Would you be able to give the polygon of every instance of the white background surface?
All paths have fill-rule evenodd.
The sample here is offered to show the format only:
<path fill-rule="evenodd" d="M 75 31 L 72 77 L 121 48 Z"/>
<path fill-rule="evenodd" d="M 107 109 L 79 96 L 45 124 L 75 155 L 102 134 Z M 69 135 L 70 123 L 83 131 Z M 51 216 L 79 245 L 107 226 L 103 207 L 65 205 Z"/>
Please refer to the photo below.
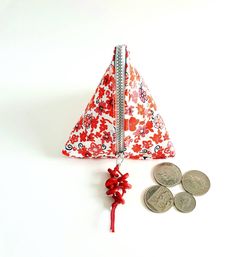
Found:
<path fill-rule="evenodd" d="M 0 187 L 0 257 L 61 257 L 156 256 L 235 256 L 235 209 L 235 113 L 236 59 L 235 16 L 236 8 L 235 1 L 219 0 L 152 0 L 138 1 L 26 0 L 0 0 Z M 201 169 L 210 177 L 212 185 L 208 194 L 197 198 L 197 207 L 192 213 L 182 214 L 173 209 L 163 214 L 150 213 L 142 204 L 142 195 L 145 189 L 155 183 L 152 177 L 152 168 L 162 161 L 154 160 L 146 161 L 128 160 L 123 163 L 123 171 L 128 171 L 133 189 L 126 194 L 126 205 L 117 207 L 116 234 L 109 233 L 109 208 L 111 201 L 105 195 L 104 181 L 107 177 L 106 169 L 115 165 L 113 160 L 80 160 L 63 157 L 60 152 L 71 131 L 94 92 L 111 59 L 114 45 L 121 43 L 128 44 L 134 64 L 146 81 L 164 119 L 177 152 L 173 160 L 184 172 L 190 169 Z M 174 193 L 182 190 L 176 186 Z"/>

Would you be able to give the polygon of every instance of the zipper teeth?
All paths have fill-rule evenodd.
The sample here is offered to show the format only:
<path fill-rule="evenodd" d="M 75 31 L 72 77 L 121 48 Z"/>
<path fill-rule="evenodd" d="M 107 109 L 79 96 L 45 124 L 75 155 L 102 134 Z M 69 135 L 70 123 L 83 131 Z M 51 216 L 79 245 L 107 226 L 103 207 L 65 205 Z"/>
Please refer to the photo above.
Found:
<path fill-rule="evenodd" d="M 117 109 L 116 116 L 116 133 L 117 141 L 116 139 L 117 149 L 117 154 L 122 153 L 124 150 L 124 99 L 125 79 L 125 53 L 126 55 L 125 47 L 124 45 L 120 45 L 116 47 L 115 63 L 116 83 L 116 96 L 117 101 L 116 102 L 116 111 Z"/>

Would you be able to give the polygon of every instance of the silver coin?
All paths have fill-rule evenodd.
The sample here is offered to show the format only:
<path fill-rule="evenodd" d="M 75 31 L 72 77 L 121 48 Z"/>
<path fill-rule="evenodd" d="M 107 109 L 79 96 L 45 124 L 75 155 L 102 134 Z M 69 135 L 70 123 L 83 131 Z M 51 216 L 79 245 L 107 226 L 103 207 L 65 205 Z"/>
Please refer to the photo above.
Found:
<path fill-rule="evenodd" d="M 174 202 L 176 209 L 182 212 L 187 213 L 193 211 L 196 206 L 196 201 L 194 197 L 189 193 L 185 192 L 181 192 L 177 194 L 176 194 L 174 198 Z"/>
<path fill-rule="evenodd" d="M 173 205 L 174 200 L 173 199 L 173 195 L 169 189 L 163 186 L 157 185 L 151 186 L 153 187 L 148 188 L 144 196 L 144 202 L 147 207 L 152 211 L 157 213 L 164 212 L 170 209 Z"/>
<path fill-rule="evenodd" d="M 153 174 L 155 179 L 159 184 L 169 187 L 174 186 L 180 183 L 181 182 L 182 174 L 180 170 L 175 164 L 167 162 L 163 162 L 163 163 L 157 165 L 154 169 L 154 170 Z"/>
<path fill-rule="evenodd" d="M 209 191 L 210 185 L 210 181 L 208 177 L 203 172 L 196 170 L 192 170 L 187 172 L 183 175 L 182 182 L 183 188 L 188 192 L 194 195 L 202 195 Z"/>

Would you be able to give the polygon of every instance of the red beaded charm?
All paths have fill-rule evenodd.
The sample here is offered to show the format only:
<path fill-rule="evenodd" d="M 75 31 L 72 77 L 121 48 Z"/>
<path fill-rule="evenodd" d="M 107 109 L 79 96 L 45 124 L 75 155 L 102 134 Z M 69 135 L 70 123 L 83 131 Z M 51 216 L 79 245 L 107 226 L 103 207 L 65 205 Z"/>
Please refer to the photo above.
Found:
<path fill-rule="evenodd" d="M 115 200 L 112 204 L 111 215 L 111 221 L 110 230 L 115 233 L 115 211 L 118 204 L 122 204 L 126 203 L 122 196 L 126 193 L 126 190 L 131 188 L 132 187 L 128 182 L 126 179 L 129 177 L 129 173 L 122 174 L 119 170 L 119 165 L 116 165 L 114 169 L 113 170 L 109 168 L 108 171 L 110 175 L 110 177 L 105 183 L 105 185 L 108 189 L 106 193 L 106 194 L 110 196 Z"/>

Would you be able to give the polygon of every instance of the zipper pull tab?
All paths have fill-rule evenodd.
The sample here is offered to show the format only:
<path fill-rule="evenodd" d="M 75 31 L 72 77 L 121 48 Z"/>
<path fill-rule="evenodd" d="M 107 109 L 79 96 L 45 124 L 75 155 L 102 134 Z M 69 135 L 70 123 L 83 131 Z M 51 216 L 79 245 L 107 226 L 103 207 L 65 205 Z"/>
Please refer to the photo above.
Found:
<path fill-rule="evenodd" d="M 118 164 L 119 168 L 124 159 L 124 152 L 121 152 L 117 154 L 116 163 L 117 166 Z"/>

